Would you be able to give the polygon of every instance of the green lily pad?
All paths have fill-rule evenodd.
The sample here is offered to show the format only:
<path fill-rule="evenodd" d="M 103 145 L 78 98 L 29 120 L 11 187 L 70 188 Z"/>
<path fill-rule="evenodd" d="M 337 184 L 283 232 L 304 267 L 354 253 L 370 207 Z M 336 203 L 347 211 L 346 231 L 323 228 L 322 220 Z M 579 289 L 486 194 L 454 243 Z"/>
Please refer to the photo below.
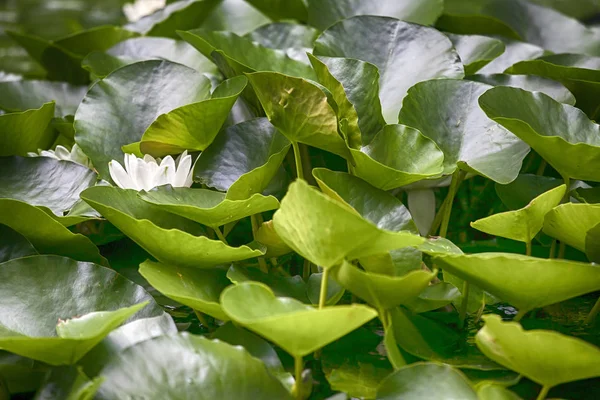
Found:
<path fill-rule="evenodd" d="M 467 378 L 458 370 L 447 365 L 434 363 L 415 363 L 399 369 L 382 381 L 377 391 L 377 400 L 420 400 L 426 398 L 435 398 L 441 400 L 451 400 L 455 399 L 472 400 L 477 400 L 478 397 Z"/>
<path fill-rule="evenodd" d="M 123 156 L 122 146 L 139 141 L 146 130 L 159 116 L 181 106 L 201 101 L 209 97 L 210 81 L 202 74 L 185 66 L 167 61 L 151 60 L 132 64 L 119 69 L 94 85 L 84 99 L 75 116 L 75 140 L 92 161 L 102 179 L 109 179 L 108 163 L 112 160 L 122 161 Z M 155 95 L 156 87 L 160 87 L 161 95 Z"/>
<path fill-rule="evenodd" d="M 418 129 L 426 136 L 434 141 L 444 153 L 444 174 L 451 174 L 458 168 L 485 176 L 497 182 L 506 184 L 514 180 L 520 171 L 523 160 L 529 151 L 529 147 L 499 124 L 487 118 L 485 114 L 477 105 L 478 98 L 491 87 L 477 82 L 453 80 L 432 80 L 417 84 L 409 90 L 399 117 L 400 122 Z M 486 134 L 484 140 L 480 137 L 483 130 Z"/>
<path fill-rule="evenodd" d="M 225 289 L 221 296 L 221 303 L 224 310 L 233 320 L 273 342 L 295 357 L 303 357 L 321 348 L 352 331 L 372 319 L 377 315 L 376 311 L 364 305 L 336 306 L 317 309 L 290 298 L 277 298 L 269 288 L 263 284 L 252 282 L 245 282 Z"/>
<path fill-rule="evenodd" d="M 151 14 L 125 26 L 128 29 L 146 36 L 155 36 L 177 38 L 176 31 L 190 29 L 198 27 L 220 1 L 214 0 L 179 0 L 167 5 L 163 8 Z"/>
<path fill-rule="evenodd" d="M 546 51 L 542 48 L 533 44 L 524 42 L 518 40 L 510 39 L 504 36 L 497 36 L 497 38 L 503 41 L 505 46 L 505 52 L 478 71 L 479 74 L 491 74 L 504 73 L 509 68 L 520 61 L 532 60 L 545 55 Z"/>
<path fill-rule="evenodd" d="M 250 4 L 273 20 L 279 20 L 294 19 L 300 21 L 306 21 L 307 17 L 307 6 L 305 0 L 247 0 Z"/>
<path fill-rule="evenodd" d="M 6 225 L 26 238 L 40 254 L 54 254 L 69 257 L 82 261 L 89 261 L 104 265 L 108 262 L 101 256 L 96 246 L 85 236 L 73 233 L 50 215 L 39 208 L 17 200 L 9 199 L 0 199 L 0 224 Z"/>
<path fill-rule="evenodd" d="M 274 399 L 291 400 L 291 395 L 277 379 L 269 373 L 263 362 L 253 357 L 246 351 L 223 342 L 210 340 L 184 332 L 177 335 L 160 337 L 140 343 L 115 356 L 100 373 L 104 380 L 97 395 L 101 400 L 120 399 L 124 396 L 132 397 L 193 398 L 200 400 L 217 399 L 268 400 Z M 181 384 L 180 378 L 186 384 Z M 174 375 L 178 380 L 173 380 Z"/>
<path fill-rule="evenodd" d="M 397 20 L 392 18 L 369 16 L 358 16 L 338 22 L 325 30 L 315 43 L 314 54 L 335 57 L 353 58 L 373 63 L 380 71 L 380 95 L 384 118 L 388 124 L 396 123 L 399 110 L 402 106 L 402 101 L 410 87 L 421 81 L 437 78 L 463 78 L 464 71 L 458 55 L 447 37 L 435 29 Z M 404 71 L 399 75 L 393 71 Z"/>
<path fill-rule="evenodd" d="M 7 262 L 0 265 L 1 282 L 0 289 L 5 299 L 13 300 L 4 302 L 0 326 L 0 347 L 11 352 L 55 365 L 63 365 L 75 363 L 114 329 L 136 314 L 136 319 L 163 314 L 162 310 L 142 288 L 118 275 L 112 270 L 90 263 L 84 263 L 57 256 L 32 256 Z M 124 293 L 120 296 L 111 296 L 106 293 Z"/>
<path fill-rule="evenodd" d="M 20 81 L 4 82 L 0 83 L 0 108 L 7 112 L 14 112 L 38 109 L 48 102 L 55 101 L 55 115 L 62 117 L 69 115 L 74 115 L 76 110 L 87 91 L 87 87 L 83 86 L 75 86 L 64 82 L 60 82 L 29 80 L 22 80 Z"/>
<path fill-rule="evenodd" d="M 529 91 L 539 91 L 544 93 L 551 97 L 558 102 L 571 105 L 575 105 L 575 98 L 571 92 L 566 87 L 560 83 L 546 78 L 532 75 L 519 75 L 497 74 L 477 74 L 466 77 L 466 79 L 483 83 L 494 86 L 506 86 L 520 88 Z"/>
<path fill-rule="evenodd" d="M 12 259 L 24 257 L 32 255 L 37 255 L 38 253 L 28 240 L 25 237 L 6 225 L 0 224 L 0 243 L 3 243 L 0 247 L 0 263 L 11 260 Z"/>
<path fill-rule="evenodd" d="M 600 205 L 567 203 L 560 205 L 548 212 L 545 218 L 543 230 L 546 234 L 563 242 L 581 251 L 586 251 L 586 238 L 587 232 L 600 222 Z"/>
<path fill-rule="evenodd" d="M 191 151 L 204 151 L 213 141 L 226 121 L 229 114 L 235 102 L 246 86 L 247 80 L 243 75 L 225 81 L 218 86 L 212 94 L 211 98 L 200 102 L 182 106 L 160 116 L 150 125 L 141 138 L 140 149 L 142 153 L 151 155 L 155 157 L 162 157 L 166 155 L 181 153 L 186 150 Z"/>
<path fill-rule="evenodd" d="M 96 173 L 81 165 L 67 161 L 61 161 L 46 157 L 6 157 L 0 159 L 0 198 L 9 198 L 22 201 L 32 205 L 43 207 L 58 217 L 62 217 L 68 211 L 80 200 L 79 195 L 83 190 L 95 184 L 97 177 Z"/>
<path fill-rule="evenodd" d="M 307 304 L 311 303 L 308 297 L 307 288 L 307 283 L 299 275 L 287 277 L 288 276 L 280 276 L 263 272 L 255 268 L 245 268 L 232 265 L 227 272 L 227 277 L 232 283 L 237 284 L 244 282 L 259 282 L 269 287 L 277 297 L 286 297 L 293 298 Z M 317 305 L 318 303 L 318 294 L 317 296 Z"/>
<path fill-rule="evenodd" d="M 493 383 L 489 382 L 483 382 L 476 385 L 477 393 L 479 400 L 521 400 L 523 399 L 516 394 L 500 384 Z"/>
<path fill-rule="evenodd" d="M 225 321 L 229 319 L 222 309 L 219 303 L 219 297 L 223 289 L 230 285 L 230 281 L 226 278 L 226 271 L 219 269 L 205 270 L 168 265 L 147 260 L 140 265 L 139 272 L 154 288 L 164 295 L 180 303 L 218 319 Z"/>
<path fill-rule="evenodd" d="M 120 230 L 158 260 L 166 264 L 199 268 L 209 268 L 219 264 L 247 259 L 264 255 L 264 251 L 244 245 L 239 247 L 231 247 L 219 240 L 212 240 L 204 236 L 194 236 L 203 232 L 202 228 L 190 221 L 161 210 L 137 197 L 137 191 L 97 186 L 87 189 L 81 193 L 81 198 L 97 210 L 108 220 Z"/>
<path fill-rule="evenodd" d="M 465 67 L 465 75 L 471 75 L 478 71 L 493 60 L 503 54 L 505 50 L 504 44 L 501 40 L 486 36 L 476 35 L 468 35 L 446 34 L 453 44 L 460 57 L 462 62 Z"/>
<path fill-rule="evenodd" d="M 559 103 L 543 93 L 534 93 L 515 88 L 505 87 L 497 87 L 491 89 L 480 97 L 479 103 L 484 112 L 491 118 L 508 129 L 528 144 L 565 178 L 600 181 L 600 172 L 590 166 L 600 162 L 600 127 L 588 119 L 582 111 L 572 106 Z M 551 123 L 545 116 L 552 115 Z"/>
<path fill-rule="evenodd" d="M 202 28 L 208 31 L 226 31 L 233 32 L 238 35 L 243 35 L 266 24 L 272 22 L 268 17 L 259 11 L 244 0 L 221 0 L 217 6 L 207 15 L 202 24 Z"/>
<path fill-rule="evenodd" d="M 314 305 L 319 305 L 320 292 L 322 284 L 322 280 L 324 275 L 323 273 L 312 273 L 309 278 L 306 285 L 307 287 L 306 291 L 310 302 Z M 336 305 L 341 299 L 345 292 L 344 287 L 342 286 L 330 276 L 328 278 L 327 291 L 325 297 L 325 305 L 330 306 Z"/>
<path fill-rule="evenodd" d="M 299 61 L 307 61 L 307 56 L 306 52 L 311 52 L 314 45 L 314 42 L 320 33 L 318 30 L 309 26 L 287 22 L 276 22 L 264 25 L 249 33 L 245 37 L 266 47 L 285 51 L 288 56 Z"/>
<path fill-rule="evenodd" d="M 303 79 L 272 72 L 258 72 L 247 75 L 250 82 L 271 123 L 292 142 L 303 143 L 331 152 L 347 159 L 351 160 L 350 152 L 345 142 L 338 133 L 338 123 L 336 113 L 327 101 L 327 96 L 319 87 Z"/>
<path fill-rule="evenodd" d="M 510 210 L 515 210 L 526 207 L 533 199 L 563 184 L 563 180 L 555 178 L 530 174 L 520 174 L 514 181 L 509 184 L 505 185 L 496 184 L 495 187 L 497 195 L 501 199 L 503 204 Z"/>
<path fill-rule="evenodd" d="M 355 210 L 343 203 L 333 199 L 311 187 L 301 179 L 291 184 L 286 195 L 281 203 L 280 209 L 275 213 L 273 218 L 275 230 L 285 243 L 305 258 L 318 265 L 327 268 L 337 265 L 345 258 L 351 259 L 384 253 L 394 249 L 419 245 L 425 240 L 417 235 L 406 231 L 394 232 L 383 230 L 361 217 Z"/>
<path fill-rule="evenodd" d="M 476 335 L 476 344 L 486 356 L 512 370 L 516 371 L 530 379 L 546 387 L 552 387 L 563 383 L 600 376 L 600 349 L 582 340 L 551 331 L 539 330 L 524 331 L 520 324 L 513 322 L 503 322 L 498 315 L 487 315 L 483 317 L 485 325 Z"/>
<path fill-rule="evenodd" d="M 3 144 L 0 150 L 0 156 L 4 156 L 19 155 L 24 156 L 29 152 L 35 152 L 39 149 L 47 149 L 52 145 L 58 133 L 51 129 L 49 125 L 54 115 L 55 104 L 51 102 L 42 105 L 40 108 L 19 112 L 4 114 L 0 114 L 0 140 Z"/>
<path fill-rule="evenodd" d="M 476 229 L 489 234 L 523 242 L 530 243 L 539 232 L 544 225 L 544 217 L 555 207 L 560 203 L 564 196 L 567 189 L 566 185 L 561 185 L 533 199 L 527 206 L 522 209 L 495 214 L 485 218 L 472 222 L 471 226 Z"/>
<path fill-rule="evenodd" d="M 256 193 L 261 193 L 267 186 L 279 169 L 291 145 L 288 139 L 276 130 L 266 118 L 257 118 L 228 127 L 217 136 L 214 141 L 199 157 L 195 164 L 194 171 L 194 180 L 221 191 L 227 191 L 227 199 L 234 200 L 244 200 Z"/>
<path fill-rule="evenodd" d="M 341 265 L 333 267 L 331 271 L 332 277 L 346 289 L 364 300 L 379 310 L 389 309 L 399 305 L 406 304 L 416 299 L 425 288 L 427 288 L 432 279 L 437 275 L 437 271 L 431 272 L 427 272 L 422 270 L 416 271 L 412 271 L 403 276 L 397 277 L 362 271 L 357 267 L 344 260 Z"/>
<path fill-rule="evenodd" d="M 600 203 L 600 187 L 593 187 L 591 188 L 578 188 L 571 192 L 571 195 L 581 202 L 591 204 L 596 204 Z"/>
<path fill-rule="evenodd" d="M 455 286 L 448 282 L 440 282 L 426 287 L 419 295 L 419 296 L 405 304 L 413 313 L 422 313 L 435 310 L 450 304 L 458 300 L 461 295 L 460 291 Z"/>
<path fill-rule="evenodd" d="M 590 261 L 597 263 L 600 263 L 600 222 L 586 232 L 585 245 L 585 252 Z"/>
<path fill-rule="evenodd" d="M 145 201 L 167 211 L 195 221 L 212 228 L 216 228 L 231 222 L 256 214 L 279 208 L 279 202 L 274 196 L 264 196 L 260 194 L 255 194 L 245 200 L 228 200 L 225 193 L 202 189 L 180 188 L 173 188 L 169 186 L 163 186 L 147 192 L 142 192 L 138 195 Z"/>
<path fill-rule="evenodd" d="M 410 22 L 426 25 L 433 25 L 443 10 L 443 1 L 439 0 L 427 0 L 423 1 L 403 0 L 381 0 L 374 3 L 367 0 L 308 0 L 308 20 L 309 24 L 317 27 L 323 31 L 338 21 L 359 15 L 371 15 L 391 17 Z"/>
<path fill-rule="evenodd" d="M 82 31 L 54 40 L 48 40 L 40 37 L 14 32 L 7 32 L 12 39 L 25 48 L 29 55 L 47 70 L 47 77 L 51 80 L 64 81 L 76 84 L 86 84 L 89 80 L 88 72 L 81 68 L 81 62 L 86 55 L 93 51 L 105 51 L 115 44 L 126 39 L 137 36 L 137 33 L 115 26 L 101 26 Z"/>
<path fill-rule="evenodd" d="M 263 223 L 259 228 L 256 234 L 255 239 L 259 242 L 267 247 L 267 251 L 265 257 L 278 257 L 292 252 L 293 251 L 279 236 L 276 232 L 272 220 Z"/>
<path fill-rule="evenodd" d="M 433 140 L 429 139 L 416 129 L 403 125 L 386 125 L 374 138 L 369 144 L 360 150 L 351 150 L 353 156 L 356 163 L 354 170 L 355 174 L 377 188 L 384 190 L 390 190 L 429 178 L 440 177 L 443 171 L 444 154 Z"/>
<path fill-rule="evenodd" d="M 600 289 L 600 267 L 590 264 L 564 260 L 550 259 L 539 259 L 518 254 L 500 253 L 481 253 L 469 255 L 434 254 L 436 265 L 449 272 L 476 285 L 482 289 L 499 298 L 510 303 L 519 309 L 522 313 L 595 291 Z M 569 276 L 568 281 L 563 278 Z"/>

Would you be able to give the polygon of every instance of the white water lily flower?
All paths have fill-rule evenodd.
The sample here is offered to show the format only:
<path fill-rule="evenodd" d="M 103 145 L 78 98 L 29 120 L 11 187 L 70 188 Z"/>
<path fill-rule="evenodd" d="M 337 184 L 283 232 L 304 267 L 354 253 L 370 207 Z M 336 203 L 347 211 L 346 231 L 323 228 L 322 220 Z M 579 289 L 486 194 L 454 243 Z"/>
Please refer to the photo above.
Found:
<path fill-rule="evenodd" d="M 431 228 L 436 214 L 436 200 L 434 191 L 431 189 L 420 189 L 418 190 L 412 190 L 408 191 L 408 198 L 407 205 L 413 219 L 421 235 L 426 236 Z"/>
<path fill-rule="evenodd" d="M 192 158 L 185 150 L 175 161 L 170 155 L 161 160 L 160 158 L 156 159 L 150 155 L 146 155 L 142 158 L 138 158 L 133 154 L 125 154 L 124 159 L 124 164 L 125 168 L 117 161 L 113 160 L 109 162 L 109 170 L 111 177 L 117 186 L 124 189 L 133 189 L 139 191 L 143 190 L 148 191 L 155 187 L 168 184 L 174 187 L 190 187 L 192 184 Z"/>
<path fill-rule="evenodd" d="M 74 144 L 71 150 L 68 150 L 66 147 L 59 145 L 53 150 L 38 150 L 38 153 L 32 152 L 28 152 L 27 155 L 31 157 L 37 157 L 39 156 L 52 158 L 58 160 L 70 161 L 84 166 L 90 169 L 94 169 L 90 159 L 86 155 L 77 144 Z"/>
<path fill-rule="evenodd" d="M 127 18 L 129 22 L 134 22 L 154 12 L 159 9 L 163 8 L 166 4 L 166 0 L 137 0 L 132 3 L 128 3 L 123 6 L 123 12 Z"/>

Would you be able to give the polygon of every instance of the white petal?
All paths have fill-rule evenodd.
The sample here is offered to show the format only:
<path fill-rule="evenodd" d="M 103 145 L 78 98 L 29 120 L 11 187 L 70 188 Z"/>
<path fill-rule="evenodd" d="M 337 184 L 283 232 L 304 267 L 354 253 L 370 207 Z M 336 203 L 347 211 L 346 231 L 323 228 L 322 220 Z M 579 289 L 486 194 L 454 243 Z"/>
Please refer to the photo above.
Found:
<path fill-rule="evenodd" d="M 59 159 L 54 152 L 55 151 L 49 150 L 44 150 L 40 152 L 40 156 L 52 158 L 58 160 L 60 160 Z"/>
<path fill-rule="evenodd" d="M 120 163 L 114 160 L 109 163 L 109 171 L 112 179 L 118 187 L 125 189 L 136 189 L 130 177 Z"/>
<path fill-rule="evenodd" d="M 161 165 L 155 175 L 154 180 L 154 187 L 156 187 L 171 183 L 169 179 L 169 175 L 171 168 L 167 165 Z"/>
<path fill-rule="evenodd" d="M 136 176 L 134 181 L 139 190 L 149 190 L 154 187 L 153 180 L 154 176 L 154 172 L 152 167 L 152 163 L 148 164 L 142 159 L 136 159 L 135 168 L 135 172 Z"/>
<path fill-rule="evenodd" d="M 174 187 L 186 187 L 187 180 L 189 175 L 192 164 L 192 159 L 190 155 L 185 155 L 187 156 L 183 157 L 179 163 L 172 185 Z"/>
<path fill-rule="evenodd" d="M 154 163 L 154 164 L 158 165 L 158 163 L 156 159 L 150 155 L 149 154 L 147 154 L 143 156 L 143 161 L 147 163 Z"/>
<path fill-rule="evenodd" d="M 39 155 L 38 153 L 32 152 L 27 152 L 27 156 L 30 157 L 38 157 Z"/>
<path fill-rule="evenodd" d="M 124 153 L 124 166 L 125 170 L 129 173 L 131 173 L 132 170 L 134 165 L 132 161 L 136 159 L 135 155 L 126 153 L 125 155 Z"/>
<path fill-rule="evenodd" d="M 164 176 L 165 180 L 163 182 L 161 179 L 161 185 L 168 184 L 174 185 L 173 184 L 176 174 L 176 167 L 175 162 L 171 156 L 166 156 L 162 161 L 160 165 L 161 168 L 165 167 Z"/>
<path fill-rule="evenodd" d="M 421 190 L 412 190 L 408 192 L 408 208 L 419 231 L 422 236 L 426 236 L 431 228 L 436 214 L 436 203 L 435 194 L 432 189 L 425 189 Z"/>
<path fill-rule="evenodd" d="M 59 159 L 64 160 L 71 160 L 71 155 L 70 151 L 66 148 L 60 145 L 58 146 L 57 146 L 55 150 L 55 154 Z"/>
<path fill-rule="evenodd" d="M 179 166 L 181 160 L 187 156 L 188 155 L 187 150 L 183 150 L 185 151 L 177 157 L 176 161 L 176 165 Z"/>

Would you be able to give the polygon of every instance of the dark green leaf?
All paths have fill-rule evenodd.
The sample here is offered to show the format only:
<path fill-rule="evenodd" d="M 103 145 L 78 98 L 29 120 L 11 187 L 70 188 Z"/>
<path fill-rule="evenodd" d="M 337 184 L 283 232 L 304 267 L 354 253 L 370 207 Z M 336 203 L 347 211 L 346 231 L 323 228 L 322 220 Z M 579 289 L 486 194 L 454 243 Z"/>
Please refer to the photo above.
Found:
<path fill-rule="evenodd" d="M 74 115 L 76 110 L 87 91 L 87 87 L 83 86 L 74 86 L 64 82 L 38 81 L 24 81 L 4 82 L 0 84 L 0 108 L 8 112 L 27 111 L 25 110 L 38 109 L 48 102 L 55 101 L 55 115 L 62 117 L 69 115 Z"/>
<path fill-rule="evenodd" d="M 0 141 L 3 145 L 0 149 L 0 156 L 19 155 L 24 156 L 29 152 L 35 152 L 39 149 L 47 149 L 52 145 L 58 133 L 51 129 L 49 125 L 54 115 L 55 104 L 52 102 L 43 105 L 38 109 L 34 109 L 21 112 L 5 114 L 0 114 Z"/>
<path fill-rule="evenodd" d="M 13 259 L 38 254 L 38 253 L 28 240 L 25 237 L 6 225 L 0 224 L 0 263 Z"/>

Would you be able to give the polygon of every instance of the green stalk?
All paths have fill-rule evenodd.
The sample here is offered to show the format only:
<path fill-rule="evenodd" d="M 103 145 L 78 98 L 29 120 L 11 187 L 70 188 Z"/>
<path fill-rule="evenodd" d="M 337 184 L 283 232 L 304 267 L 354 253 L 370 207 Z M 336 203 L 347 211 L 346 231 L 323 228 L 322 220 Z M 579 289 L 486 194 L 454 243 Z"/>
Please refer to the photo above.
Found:
<path fill-rule="evenodd" d="M 517 314 L 513 319 L 514 322 L 519 322 L 523 317 L 529 310 L 521 309 L 523 310 L 519 310 Z"/>
<path fill-rule="evenodd" d="M 563 199 L 562 202 L 565 203 L 569 202 L 570 198 L 570 179 L 569 177 L 565 177 L 563 176 L 564 183 L 566 186 L 566 191 Z"/>
<path fill-rule="evenodd" d="M 310 262 L 308 259 L 304 259 L 302 276 L 304 281 L 307 282 L 311 273 L 311 269 Z"/>
<path fill-rule="evenodd" d="M 565 256 L 566 246 L 565 242 L 560 241 L 559 250 L 557 258 L 560 259 L 564 259 Z"/>
<path fill-rule="evenodd" d="M 451 183 L 447 197 L 447 202 L 446 206 L 443 211 L 439 235 L 441 237 L 446 237 L 452 209 L 454 198 L 462 181 L 466 175 L 464 171 L 457 169 L 453 174 Z"/>
<path fill-rule="evenodd" d="M 532 252 L 532 244 L 531 240 L 528 240 L 526 243 L 526 254 L 527 256 L 531 256 Z"/>
<path fill-rule="evenodd" d="M 549 253 L 549 259 L 553 259 L 555 257 L 556 245 L 557 241 L 558 240 L 554 239 L 551 244 L 550 250 Z"/>
<path fill-rule="evenodd" d="M 552 388 L 549 386 L 543 386 L 539 394 L 536 399 L 537 400 L 542 400 L 546 399 L 547 396 L 549 391 Z"/>
<path fill-rule="evenodd" d="M 194 309 L 195 310 L 193 310 L 197 318 L 202 325 L 210 331 L 212 331 L 212 329 L 208 322 L 202 313 Z"/>
<path fill-rule="evenodd" d="M 460 309 L 459 316 L 459 328 L 461 329 L 463 328 L 465 323 L 468 305 L 470 286 L 469 282 L 466 279 L 463 284 L 463 292 L 462 294 L 463 296 Z"/>
<path fill-rule="evenodd" d="M 292 143 L 295 161 L 297 176 L 298 179 L 304 179 L 303 169 L 302 162 L 301 154 L 298 142 L 293 141 Z"/>
<path fill-rule="evenodd" d="M 600 313 L 600 296 L 592 309 L 588 315 L 585 321 L 586 324 L 591 324 L 594 320 L 596 316 Z"/>
<path fill-rule="evenodd" d="M 221 231 L 219 227 L 214 227 L 214 230 L 217 236 L 223 243 L 228 244 L 228 243 L 225 237 Z"/>
<path fill-rule="evenodd" d="M 325 307 L 327 298 L 328 282 L 329 269 L 328 268 L 324 268 L 323 270 L 321 283 L 320 290 L 319 305 L 319 309 L 321 309 Z"/>
<path fill-rule="evenodd" d="M 256 240 L 257 233 L 259 228 L 258 218 L 256 214 L 251 216 L 251 221 L 253 236 L 254 240 Z M 258 259 L 259 265 L 260 270 L 264 273 L 268 273 L 268 267 L 263 257 L 259 257 Z"/>
<path fill-rule="evenodd" d="M 302 385 L 303 360 L 302 357 L 294 356 L 295 374 L 295 383 L 292 391 L 294 395 L 297 400 L 303 400 Z"/>

